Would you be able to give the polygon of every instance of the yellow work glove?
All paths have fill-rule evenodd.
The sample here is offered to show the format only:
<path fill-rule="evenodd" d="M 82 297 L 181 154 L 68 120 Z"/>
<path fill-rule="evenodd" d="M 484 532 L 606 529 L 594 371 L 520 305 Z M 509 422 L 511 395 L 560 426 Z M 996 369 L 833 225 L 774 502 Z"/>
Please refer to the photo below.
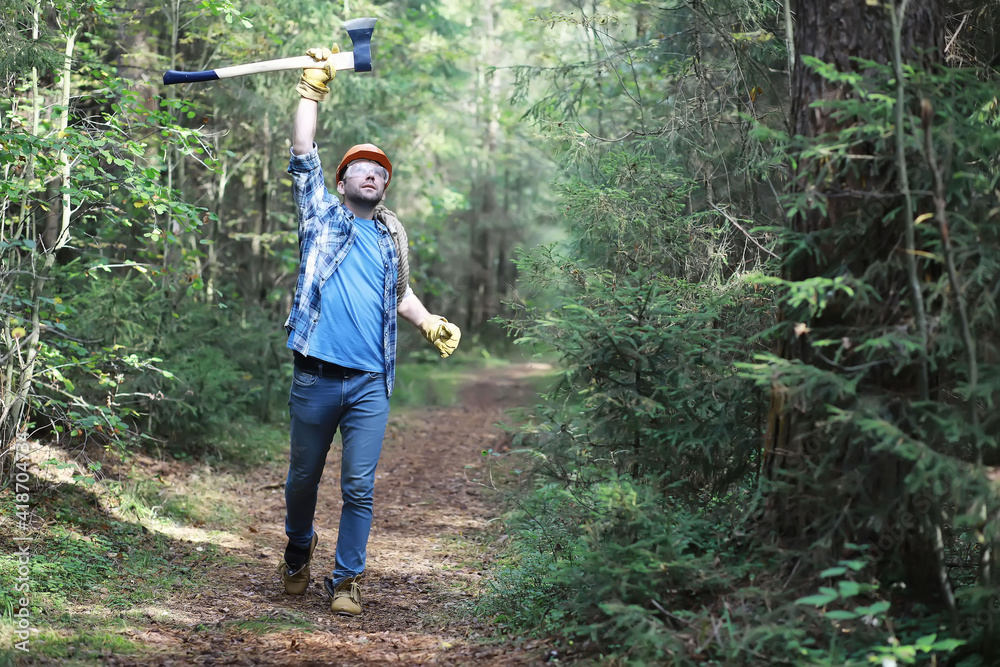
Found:
<path fill-rule="evenodd" d="M 296 90 L 302 97 L 320 102 L 324 100 L 329 92 L 328 82 L 334 79 L 336 72 L 332 65 L 325 62 L 335 53 L 339 53 L 338 45 L 333 45 L 332 49 L 322 48 L 312 48 L 307 51 L 307 55 L 311 56 L 318 63 L 325 63 L 321 67 L 304 69 Z"/>
<path fill-rule="evenodd" d="M 461 338 L 461 333 L 457 325 L 450 323 L 443 317 L 436 315 L 431 315 L 418 325 L 425 338 L 439 350 L 443 359 L 450 356 L 457 348 Z"/>

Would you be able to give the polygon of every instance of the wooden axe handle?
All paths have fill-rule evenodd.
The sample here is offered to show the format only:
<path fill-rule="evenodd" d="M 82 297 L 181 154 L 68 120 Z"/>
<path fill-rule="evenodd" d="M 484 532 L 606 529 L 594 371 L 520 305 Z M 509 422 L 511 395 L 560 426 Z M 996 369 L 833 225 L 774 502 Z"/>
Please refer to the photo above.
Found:
<path fill-rule="evenodd" d="M 189 83 L 209 81 L 269 72 L 301 69 L 313 67 L 321 69 L 322 65 L 310 56 L 306 55 L 232 66 L 212 70 L 192 72 L 186 71 L 169 70 L 163 76 L 163 83 L 167 85 L 182 83 Z M 326 63 L 332 64 L 335 70 L 353 70 L 355 66 L 354 52 L 333 53 Z"/>

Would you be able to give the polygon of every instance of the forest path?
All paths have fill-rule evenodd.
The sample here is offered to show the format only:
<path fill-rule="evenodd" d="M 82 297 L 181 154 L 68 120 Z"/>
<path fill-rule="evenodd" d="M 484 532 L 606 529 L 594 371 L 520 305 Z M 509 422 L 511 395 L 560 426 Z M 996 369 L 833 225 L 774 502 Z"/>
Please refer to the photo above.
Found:
<path fill-rule="evenodd" d="M 507 409 L 528 405 L 534 396 L 529 377 L 546 370 L 535 363 L 479 371 L 461 390 L 457 406 L 400 410 L 392 414 L 376 479 L 375 520 L 368 549 L 368 567 L 363 587 L 364 614 L 358 619 L 332 616 L 322 582 L 332 569 L 339 509 L 339 445 L 332 446 L 321 487 L 316 521 L 319 543 L 312 563 L 312 582 L 304 596 L 285 595 L 276 571 L 285 544 L 283 491 L 285 464 L 274 463 L 238 476 L 225 477 L 225 496 L 247 520 L 245 528 L 219 546 L 217 554 L 192 566 L 194 579 L 207 578 L 209 585 L 184 587 L 149 606 L 143 622 L 133 625 L 131 640 L 146 649 L 139 655 L 109 656 L 106 664 L 123 665 L 529 665 L 545 660 L 541 642 L 498 642 L 481 639 L 490 632 L 472 619 L 467 608 L 480 586 L 487 550 L 482 544 L 485 523 L 499 514 L 490 496 L 471 481 L 484 466 L 482 450 L 504 448 L 509 436 L 495 424 L 508 420 Z M 177 480 L 184 472 L 175 470 L 170 476 Z"/>

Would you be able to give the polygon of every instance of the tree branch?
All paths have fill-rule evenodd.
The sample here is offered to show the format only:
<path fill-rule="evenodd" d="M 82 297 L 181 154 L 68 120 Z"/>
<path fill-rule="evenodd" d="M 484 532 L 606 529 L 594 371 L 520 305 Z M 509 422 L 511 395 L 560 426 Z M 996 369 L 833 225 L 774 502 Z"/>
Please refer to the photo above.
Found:
<path fill-rule="evenodd" d="M 764 252 L 776 259 L 780 259 L 778 255 L 763 246 L 743 227 L 740 224 L 736 219 L 727 212 L 717 206 L 714 203 L 710 206 L 716 211 L 722 215 L 742 232 L 746 237 L 748 239 Z"/>

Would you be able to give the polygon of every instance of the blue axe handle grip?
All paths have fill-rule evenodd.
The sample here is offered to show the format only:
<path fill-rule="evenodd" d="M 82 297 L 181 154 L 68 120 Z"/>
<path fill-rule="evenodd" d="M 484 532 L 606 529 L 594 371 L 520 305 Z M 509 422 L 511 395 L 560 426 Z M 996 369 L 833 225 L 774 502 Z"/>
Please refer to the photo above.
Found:
<path fill-rule="evenodd" d="M 169 70 L 163 76 L 163 84 L 168 85 L 182 83 L 193 83 L 217 80 L 220 78 L 215 70 L 192 72 Z"/>

